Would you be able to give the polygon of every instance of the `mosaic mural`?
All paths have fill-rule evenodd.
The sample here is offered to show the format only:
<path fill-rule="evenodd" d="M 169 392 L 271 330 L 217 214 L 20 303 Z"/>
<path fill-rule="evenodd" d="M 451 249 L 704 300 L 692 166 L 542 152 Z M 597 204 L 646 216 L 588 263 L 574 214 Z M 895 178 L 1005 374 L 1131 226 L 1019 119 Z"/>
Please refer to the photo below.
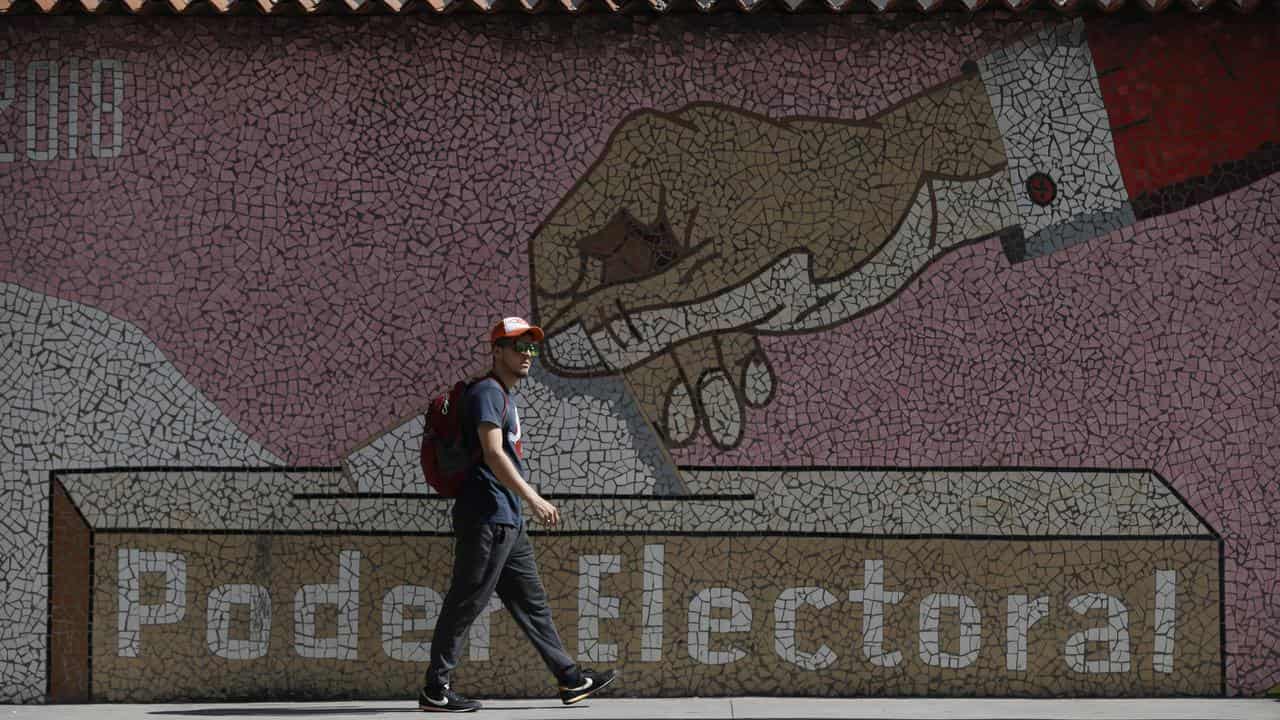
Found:
<path fill-rule="evenodd" d="M 493 317 L 529 313 L 548 330 L 547 353 L 519 390 L 530 481 L 563 510 L 563 527 L 533 533 L 557 621 L 571 653 L 587 664 L 619 666 L 622 695 L 1252 695 L 1280 683 L 1277 444 L 1280 226 L 1280 26 L 1212 17 L 1088 18 L 1029 15 L 1016 18 L 810 19 L 623 18 L 502 21 L 185 19 L 178 23 L 16 17 L 0 40 L 0 173 L 9 202 L 0 209 L 0 309 L 3 365 L 0 699 L 8 702 L 413 696 L 451 562 L 448 502 L 430 493 L 417 466 L 422 410 L 433 393 L 486 365 L 485 332 Z M 550 696 L 554 688 L 496 601 L 471 631 L 458 683 L 477 696 Z"/>

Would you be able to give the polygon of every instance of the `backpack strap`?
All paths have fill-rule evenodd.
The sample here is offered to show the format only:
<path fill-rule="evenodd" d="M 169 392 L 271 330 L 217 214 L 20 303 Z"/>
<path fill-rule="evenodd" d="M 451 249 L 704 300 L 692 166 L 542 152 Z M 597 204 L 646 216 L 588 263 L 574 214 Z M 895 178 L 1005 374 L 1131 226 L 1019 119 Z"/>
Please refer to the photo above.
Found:
<path fill-rule="evenodd" d="M 495 382 L 503 393 L 504 397 L 504 405 L 502 418 L 502 422 L 504 425 L 507 417 L 508 409 L 510 405 L 510 394 L 500 380 L 491 372 L 483 377 L 480 381 L 491 380 Z"/>
<path fill-rule="evenodd" d="M 491 373 L 479 378 L 473 378 L 468 381 L 468 388 L 487 380 L 493 380 L 504 394 L 504 405 L 501 423 L 504 425 L 507 417 L 507 413 L 510 403 L 510 399 L 509 394 L 499 379 Z M 472 458 L 473 462 L 477 462 L 483 453 L 481 449 L 477 444 L 472 453 Z M 506 440 L 505 435 L 502 437 L 504 444 Z M 498 429 L 502 431 L 501 424 Z"/>

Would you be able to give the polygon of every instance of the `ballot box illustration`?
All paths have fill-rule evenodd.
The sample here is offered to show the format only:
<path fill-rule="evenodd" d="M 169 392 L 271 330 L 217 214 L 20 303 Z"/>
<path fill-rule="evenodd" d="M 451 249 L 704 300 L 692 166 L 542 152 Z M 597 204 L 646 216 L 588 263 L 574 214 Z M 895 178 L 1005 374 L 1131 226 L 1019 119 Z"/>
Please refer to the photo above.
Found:
<path fill-rule="evenodd" d="M 551 495 L 565 518 L 556 530 L 529 526 L 557 625 L 568 649 L 584 666 L 610 665 L 623 672 L 622 694 L 633 696 L 776 694 L 823 696 L 1026 696 L 1217 695 L 1224 692 L 1222 539 L 1157 473 L 1141 470 L 1013 468 L 895 468 L 681 467 L 692 494 Z M 56 701 L 158 701 L 182 699 L 412 697 L 429 659 L 431 632 L 448 584 L 453 553 L 448 500 L 430 494 L 358 492 L 339 468 L 137 468 L 54 472 L 51 503 L 50 698 Z M 477 697 L 550 696 L 553 683 L 496 598 L 471 629 L 459 676 Z"/>

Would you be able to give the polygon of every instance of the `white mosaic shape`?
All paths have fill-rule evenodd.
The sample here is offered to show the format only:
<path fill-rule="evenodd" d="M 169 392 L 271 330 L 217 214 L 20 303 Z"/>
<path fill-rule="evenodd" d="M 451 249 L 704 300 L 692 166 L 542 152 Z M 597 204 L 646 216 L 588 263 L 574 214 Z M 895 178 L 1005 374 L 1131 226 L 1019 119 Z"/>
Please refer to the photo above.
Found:
<path fill-rule="evenodd" d="M 758 498 L 772 506 L 770 526 L 778 531 L 906 533 L 916 531 L 953 534 L 987 534 L 1003 536 L 1033 536 L 1049 534 L 1203 534 L 1209 532 L 1156 476 L 1146 473 L 1073 472 L 992 469 L 980 471 L 881 470 L 773 471 L 735 471 L 731 475 L 755 488 Z M 685 479 L 691 489 L 721 482 L 714 471 L 686 471 Z M 1079 507 L 1103 507 L 1116 504 L 1103 524 L 1079 511 Z M 1122 507 L 1112 498 L 1128 498 L 1129 507 Z"/>
<path fill-rule="evenodd" d="M 604 575 L 620 573 L 622 568 L 622 556 L 613 554 L 607 555 L 579 555 L 577 613 L 578 660 L 596 663 L 612 663 L 618 661 L 618 644 L 602 642 L 600 630 L 600 620 L 620 618 L 621 597 L 607 596 L 601 593 L 601 580 Z"/>
<path fill-rule="evenodd" d="M 1028 668 L 1028 638 L 1030 630 L 1038 622 L 1049 616 L 1049 599 L 1046 595 L 1038 597 L 1033 600 L 1022 594 L 1010 594 L 1007 599 L 1006 638 L 1006 669 L 1012 672 L 1026 672 Z"/>
<path fill-rule="evenodd" d="M 405 641 L 404 636 L 411 633 L 424 633 L 433 630 L 444 602 L 439 592 L 429 587 L 408 585 L 399 585 L 388 591 L 384 596 L 382 604 L 382 633 L 381 638 L 383 650 L 387 657 L 397 661 L 418 663 L 430 661 L 431 641 Z M 419 612 L 411 614 L 406 613 L 406 608 L 413 608 Z"/>
<path fill-rule="evenodd" d="M 307 512 L 307 502 L 294 501 L 295 494 L 320 491 L 332 493 L 347 490 L 339 484 L 343 477 L 335 473 L 259 472 L 245 469 L 218 471 L 175 470 L 171 471 L 120 471 L 104 473 L 60 474 L 59 479 L 90 526 L 96 528 L 121 528 L 140 527 L 169 530 L 200 530 L 204 529 L 278 531 L 299 530 L 315 523 L 314 513 Z M 337 519 L 337 512 L 329 512 L 326 521 L 331 526 Z"/>
<path fill-rule="evenodd" d="M 1077 20 L 1054 26 L 982 58 L 978 64 L 1001 133 L 1008 162 L 1009 179 L 1028 258 L 1047 254 L 1134 223 L 1134 216 L 1115 155 L 1110 123 L 1085 35 L 1084 22 Z M 1043 206 L 1034 202 L 1026 189 L 1029 179 L 1042 175 L 1049 177 L 1056 187 L 1053 201 Z"/>
<path fill-rule="evenodd" d="M 1129 672 L 1131 664 L 1128 612 L 1122 600 L 1115 596 L 1103 593 L 1089 593 L 1071 598 L 1068 603 L 1069 608 L 1078 615 L 1085 615 L 1098 611 L 1106 612 L 1106 625 L 1091 627 L 1073 634 L 1067 639 L 1064 649 L 1064 658 L 1069 669 L 1077 673 L 1104 674 Z M 1106 644 L 1105 658 L 1088 659 L 1090 644 Z"/>
<path fill-rule="evenodd" d="M 117 553 L 117 656 L 135 658 L 140 656 L 142 627 L 178 623 L 185 618 L 187 604 L 186 587 L 187 575 L 185 557 L 177 553 L 126 548 L 120 548 Z M 143 603 L 141 596 L 144 576 L 157 574 L 163 577 L 164 597 L 160 603 Z"/>
<path fill-rule="evenodd" d="M 974 600 L 967 595 L 951 593 L 930 593 L 923 598 L 919 607 L 919 629 L 918 638 L 920 658 L 926 665 L 951 669 L 960 669 L 972 665 L 978 658 L 981 645 L 981 614 Z M 942 651 L 942 631 L 941 615 L 944 608 L 953 608 L 959 610 L 959 654 Z"/>
<path fill-rule="evenodd" d="M 537 368 L 518 385 L 513 396 L 521 414 L 526 477 L 543 492 L 584 493 L 644 493 L 658 490 L 678 492 L 678 477 L 666 461 L 660 442 L 639 412 L 621 380 L 615 378 L 563 379 Z M 369 441 L 345 457 L 343 465 L 360 493 L 433 493 L 423 478 L 420 463 L 420 444 L 425 419 L 419 414 Z"/>
<path fill-rule="evenodd" d="M 360 580 L 360 551 L 344 550 L 339 553 L 337 582 L 303 585 L 296 591 L 293 602 L 294 651 L 299 657 L 341 660 L 356 660 L 358 655 Z M 335 637 L 318 638 L 316 616 L 320 606 L 334 606 L 337 611 L 337 628 Z"/>
<path fill-rule="evenodd" d="M 427 485 L 421 469 L 421 445 L 425 424 L 425 416 L 418 414 L 347 455 L 343 462 L 344 470 L 352 480 L 357 491 L 365 493 L 382 492 L 433 492 Z"/>
<path fill-rule="evenodd" d="M 518 387 L 522 417 L 525 430 L 526 467 L 530 481 L 546 492 L 606 494 L 678 493 L 682 491 L 678 474 L 670 463 L 663 444 L 641 413 L 621 378 L 564 379 L 536 367 Z"/>
<path fill-rule="evenodd" d="M 1174 669 L 1176 624 L 1177 624 L 1176 602 L 1177 590 L 1177 571 L 1162 569 L 1155 572 L 1155 591 L 1153 669 L 1156 673 L 1171 674 Z"/>
<path fill-rule="evenodd" d="M 807 671 L 815 671 L 827 668 L 834 664 L 837 658 L 836 654 L 825 642 L 812 652 L 800 650 L 797 635 L 797 610 L 803 606 L 811 606 L 818 609 L 823 609 L 837 602 L 836 596 L 821 587 L 808 586 L 784 589 L 779 595 L 774 605 L 775 639 L 775 653 L 785 661 Z"/>
<path fill-rule="evenodd" d="M 712 587 L 699 591 L 690 601 L 688 612 L 688 625 L 687 650 L 689 657 L 701 664 L 716 665 L 726 665 L 746 657 L 746 651 L 724 638 L 716 638 L 712 635 L 747 632 L 751 630 L 752 608 L 748 598 L 738 590 L 725 587 Z M 727 609 L 730 617 L 713 617 L 714 609 Z M 712 649 L 724 646 L 729 649 Z"/>
<path fill-rule="evenodd" d="M 1112 536 L 1182 535 L 1210 538 L 1214 535 L 1153 474 L 1025 470 L 743 469 L 683 469 L 682 477 L 692 495 L 673 506 L 669 501 L 586 493 L 580 497 L 559 499 L 563 531 L 856 533 L 1036 537 L 1047 535 Z M 316 531 L 449 532 L 451 527 L 448 501 L 437 496 L 351 496 L 342 474 L 332 471 L 121 471 L 59 475 L 76 506 L 94 529 L 141 528 L 156 530 Z M 1109 502 L 1132 504 L 1106 513 L 1108 524 L 1093 522 L 1086 515 Z M 1080 494 L 1072 512 L 1051 512 L 1050 506 Z M 723 500 L 699 499 L 700 495 L 738 496 Z"/>
<path fill-rule="evenodd" d="M 901 649 L 888 650 L 885 645 L 885 606 L 900 603 L 905 595 L 902 591 L 885 591 L 884 561 L 880 559 L 869 559 L 864 561 L 863 588 L 850 590 L 848 594 L 849 602 L 862 604 L 862 629 L 861 648 L 864 659 L 878 667 L 895 667 L 901 664 L 903 657 Z"/>
<path fill-rule="evenodd" d="M 661 660 L 664 632 L 665 546 L 661 544 L 646 544 L 643 548 L 643 564 L 642 568 L 643 582 L 641 602 L 642 613 L 641 634 L 641 662 L 655 662 Z"/>
<path fill-rule="evenodd" d="M 242 661 L 266 657 L 270 643 L 272 612 L 271 598 L 267 588 L 250 584 L 229 584 L 214 588 L 208 595 L 206 630 L 206 641 L 211 654 L 222 659 Z M 231 638 L 232 606 L 247 606 L 249 617 L 248 639 Z"/>
<path fill-rule="evenodd" d="M 62 469 L 165 465 L 176 466 L 258 466 L 283 464 L 279 459 L 238 429 L 217 406 L 190 384 L 138 327 L 91 307 L 30 291 L 16 284 L 0 283 L 0 324 L 6 331 L 0 354 L 0 406 L 6 432 L 0 435 L 0 506 L 24 522 L 0 526 L 0 565 L 4 577 L 23 579 L 0 584 L 0 605 L 9 608 L 6 632 L 0 636 L 0 702 L 33 702 L 45 697 L 47 643 L 47 563 L 49 470 Z M 197 487 L 180 491 L 200 506 L 217 504 Z M 129 518 L 144 526 L 165 514 Z M 108 506 L 111 496 L 98 496 L 93 502 Z"/>

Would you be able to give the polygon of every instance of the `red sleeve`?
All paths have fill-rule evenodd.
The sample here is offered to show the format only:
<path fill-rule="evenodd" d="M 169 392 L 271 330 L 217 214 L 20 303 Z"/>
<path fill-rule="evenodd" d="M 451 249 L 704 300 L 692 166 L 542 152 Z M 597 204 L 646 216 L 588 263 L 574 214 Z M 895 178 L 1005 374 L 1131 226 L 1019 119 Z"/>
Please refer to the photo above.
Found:
<path fill-rule="evenodd" d="M 1117 158 L 1127 191 L 1140 217 L 1161 214 L 1237 188 L 1280 169 L 1280 24 L 1250 17 L 1210 18 L 1173 14 L 1143 18 L 1140 23 L 1113 17 L 1100 18 L 1088 25 L 1088 40 L 1111 125 Z M 1161 207 L 1140 209 L 1154 202 Z"/>

